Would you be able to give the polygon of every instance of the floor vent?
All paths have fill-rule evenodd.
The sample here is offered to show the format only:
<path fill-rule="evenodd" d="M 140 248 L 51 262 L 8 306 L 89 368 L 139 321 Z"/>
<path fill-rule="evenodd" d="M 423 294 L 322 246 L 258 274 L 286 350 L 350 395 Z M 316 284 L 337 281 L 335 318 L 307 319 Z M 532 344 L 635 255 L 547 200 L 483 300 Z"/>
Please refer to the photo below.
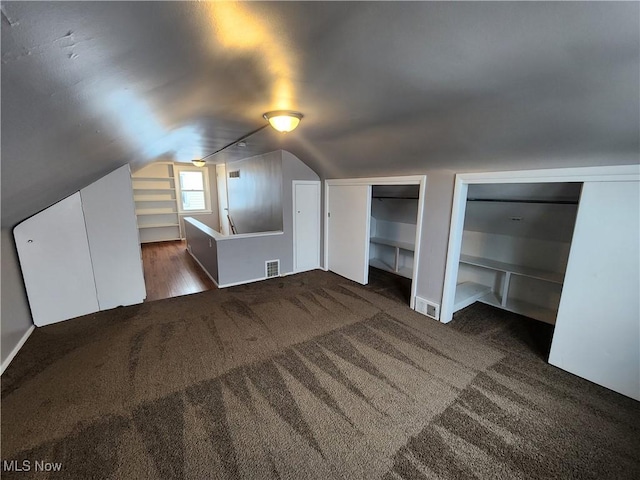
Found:
<path fill-rule="evenodd" d="M 416 297 L 415 302 L 415 309 L 416 311 L 434 319 L 439 321 L 439 310 L 440 306 L 439 305 L 424 299 L 420 297 Z"/>
<path fill-rule="evenodd" d="M 271 260 L 265 262 L 265 273 L 267 278 L 278 277 L 280 274 L 280 261 L 278 260 Z"/>

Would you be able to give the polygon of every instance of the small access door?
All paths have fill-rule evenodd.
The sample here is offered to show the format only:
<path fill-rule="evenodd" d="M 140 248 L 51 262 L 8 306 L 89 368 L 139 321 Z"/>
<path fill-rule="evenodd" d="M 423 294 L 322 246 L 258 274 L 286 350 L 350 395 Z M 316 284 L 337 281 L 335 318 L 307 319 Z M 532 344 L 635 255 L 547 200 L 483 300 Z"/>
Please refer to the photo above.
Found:
<path fill-rule="evenodd" d="M 87 233 L 79 191 L 19 224 L 13 232 L 33 319 L 36 326 L 43 326 L 99 311 L 99 306 Z"/>
<path fill-rule="evenodd" d="M 294 236 L 294 273 L 316 269 L 320 267 L 320 181 L 293 181 L 293 188 L 294 201 L 293 208 Z"/>
<path fill-rule="evenodd" d="M 636 181 L 619 182 L 585 182 L 582 192 L 549 359 L 550 364 L 640 401 L 640 305 L 638 301 L 640 286 L 638 267 L 640 260 L 640 246 L 638 240 L 640 225 L 638 206 L 640 202 L 640 183 Z"/>
<path fill-rule="evenodd" d="M 368 283 L 371 197 L 371 185 L 329 185 L 327 190 L 328 200 L 328 269 L 344 277 L 364 285 Z"/>

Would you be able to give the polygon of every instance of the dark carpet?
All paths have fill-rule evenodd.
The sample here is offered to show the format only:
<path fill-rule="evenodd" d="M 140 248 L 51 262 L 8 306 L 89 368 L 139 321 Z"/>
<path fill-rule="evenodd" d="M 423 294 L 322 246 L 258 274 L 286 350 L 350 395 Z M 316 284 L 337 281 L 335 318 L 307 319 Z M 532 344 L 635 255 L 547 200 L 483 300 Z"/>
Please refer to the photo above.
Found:
<path fill-rule="evenodd" d="M 37 329 L 2 377 L 2 478 L 93 479 L 248 479 L 601 478 L 640 478 L 640 404 L 545 364 L 551 332 L 533 321 L 478 304 L 459 312 L 453 322 L 444 326 L 409 309 L 405 302 L 406 287 L 374 271 L 366 288 L 330 273 L 315 271 L 253 284 L 112 310 Z M 35 461 L 60 462 L 60 471 L 35 472 Z M 9 467 L 25 460 L 31 461 L 29 472 L 7 471 Z"/>

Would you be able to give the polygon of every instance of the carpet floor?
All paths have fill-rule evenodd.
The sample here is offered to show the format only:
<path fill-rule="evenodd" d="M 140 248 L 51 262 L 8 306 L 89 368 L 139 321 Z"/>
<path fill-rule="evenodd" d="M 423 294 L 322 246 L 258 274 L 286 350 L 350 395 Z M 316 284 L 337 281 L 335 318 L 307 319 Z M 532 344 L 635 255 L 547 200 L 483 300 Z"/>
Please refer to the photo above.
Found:
<path fill-rule="evenodd" d="M 530 320 L 482 305 L 474 305 L 458 313 L 448 326 L 411 311 L 403 300 L 404 291 L 380 276 L 365 288 L 328 272 L 315 271 L 252 284 L 116 309 L 37 329 L 2 377 L 2 478 L 73 479 L 343 479 L 590 478 L 640 478 L 640 404 L 545 364 L 551 331 Z M 60 462 L 58 471 L 36 471 L 36 462 Z M 29 471 L 14 471 L 27 459 Z"/>

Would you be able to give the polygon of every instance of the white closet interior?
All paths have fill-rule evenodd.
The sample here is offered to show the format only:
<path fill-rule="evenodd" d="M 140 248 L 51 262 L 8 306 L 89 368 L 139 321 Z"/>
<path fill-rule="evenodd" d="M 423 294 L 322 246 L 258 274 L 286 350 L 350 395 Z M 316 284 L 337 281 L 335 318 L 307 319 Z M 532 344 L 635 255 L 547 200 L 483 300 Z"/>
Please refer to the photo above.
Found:
<path fill-rule="evenodd" d="M 577 212 L 582 183 L 540 183 L 536 184 L 470 184 L 468 191 L 462 243 L 455 298 L 454 312 L 478 301 L 554 325 L 557 314 Z"/>
<path fill-rule="evenodd" d="M 418 211 L 419 185 L 372 185 L 372 192 L 370 230 L 369 265 L 408 278 L 413 278 L 414 257 Z"/>

